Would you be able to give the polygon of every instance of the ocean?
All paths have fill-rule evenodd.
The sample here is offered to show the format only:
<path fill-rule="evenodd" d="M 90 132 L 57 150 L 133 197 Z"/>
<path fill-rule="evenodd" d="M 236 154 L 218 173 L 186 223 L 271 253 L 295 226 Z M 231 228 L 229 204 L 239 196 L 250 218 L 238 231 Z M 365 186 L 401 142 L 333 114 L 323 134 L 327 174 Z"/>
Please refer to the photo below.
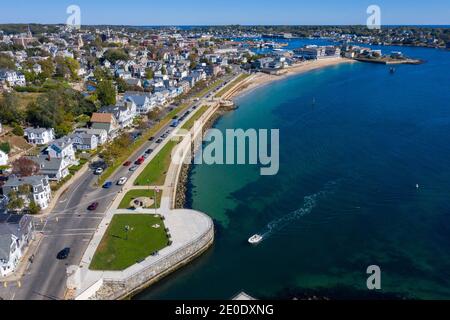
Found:
<path fill-rule="evenodd" d="M 236 101 L 240 108 L 221 117 L 213 127 L 222 130 L 233 128 L 280 129 L 280 173 L 270 177 L 260 176 L 258 166 L 218 166 L 196 165 L 191 168 L 189 183 L 189 207 L 205 212 L 215 220 L 217 240 L 211 249 L 195 261 L 140 294 L 136 299 L 229 299 L 242 290 L 259 299 L 326 298 L 336 299 L 368 298 L 450 299 L 450 51 L 405 47 L 380 47 L 384 52 L 402 51 L 408 56 L 425 60 L 423 65 L 400 65 L 392 75 L 387 66 L 361 63 L 345 64 L 313 71 L 272 83 L 241 96 Z M 367 267 L 377 265 L 381 270 L 381 290 L 374 292 L 367 289 Z M 264 242 L 254 248 L 246 240 L 255 233 L 265 234 Z"/>

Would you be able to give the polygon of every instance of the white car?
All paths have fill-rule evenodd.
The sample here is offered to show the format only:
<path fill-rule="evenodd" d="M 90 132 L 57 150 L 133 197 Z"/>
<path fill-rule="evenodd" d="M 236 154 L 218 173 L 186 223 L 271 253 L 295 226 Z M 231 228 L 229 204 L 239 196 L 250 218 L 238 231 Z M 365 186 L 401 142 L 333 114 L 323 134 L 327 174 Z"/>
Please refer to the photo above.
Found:
<path fill-rule="evenodd" d="M 102 168 L 98 168 L 95 170 L 95 174 L 97 175 L 101 175 L 104 171 L 104 169 Z"/>
<path fill-rule="evenodd" d="M 121 186 L 124 185 L 125 185 L 125 184 L 128 180 L 128 178 L 127 177 L 123 177 L 119 179 L 117 183 L 117 185 Z"/>

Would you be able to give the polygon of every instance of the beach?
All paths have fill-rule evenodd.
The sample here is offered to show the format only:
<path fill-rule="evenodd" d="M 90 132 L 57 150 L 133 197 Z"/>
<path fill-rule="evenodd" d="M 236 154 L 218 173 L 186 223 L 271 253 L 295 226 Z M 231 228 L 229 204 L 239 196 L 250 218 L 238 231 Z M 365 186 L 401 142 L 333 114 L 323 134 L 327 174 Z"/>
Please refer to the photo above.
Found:
<path fill-rule="evenodd" d="M 344 63 L 355 63 L 356 61 L 351 59 L 341 58 L 328 58 L 330 59 L 314 60 L 308 61 L 293 65 L 283 70 L 281 74 L 277 75 L 273 75 L 265 73 L 258 73 L 254 74 L 249 78 L 239 84 L 237 89 L 233 90 L 231 94 L 226 94 L 223 96 L 229 99 L 235 98 L 248 92 L 252 90 L 268 84 L 272 82 L 282 80 L 288 77 L 298 75 L 310 71 L 327 67 L 338 65 Z"/>

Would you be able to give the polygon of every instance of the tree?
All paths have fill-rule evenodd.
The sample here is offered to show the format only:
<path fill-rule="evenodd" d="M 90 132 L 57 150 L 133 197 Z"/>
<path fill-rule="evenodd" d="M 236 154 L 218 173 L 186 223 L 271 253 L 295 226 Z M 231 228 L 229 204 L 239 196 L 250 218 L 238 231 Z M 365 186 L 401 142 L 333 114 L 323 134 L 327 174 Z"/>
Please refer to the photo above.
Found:
<path fill-rule="evenodd" d="M 0 69 L 10 69 L 14 70 L 16 69 L 15 64 L 13 59 L 7 55 L 3 54 L 0 54 Z"/>
<path fill-rule="evenodd" d="M 38 76 L 45 80 L 52 77 L 55 71 L 55 66 L 51 58 L 47 58 L 46 60 L 43 60 L 39 62 L 40 65 L 42 70 L 41 74 Z"/>
<path fill-rule="evenodd" d="M 39 165 L 30 159 L 29 158 L 21 157 L 13 162 L 12 165 L 12 173 L 17 176 L 22 177 L 26 177 L 36 175 L 39 171 Z"/>
<path fill-rule="evenodd" d="M 0 143 L 0 150 L 7 154 L 9 154 L 11 150 L 11 147 L 9 143 L 7 142 L 2 142 L 4 143 Z"/>
<path fill-rule="evenodd" d="M 103 106 L 111 105 L 115 105 L 116 103 L 116 89 L 112 81 L 110 80 L 106 80 L 104 81 L 100 81 L 100 82 L 97 87 L 97 91 L 96 91 L 98 99 Z"/>
<path fill-rule="evenodd" d="M 157 107 L 156 107 L 149 111 L 147 115 L 149 119 L 154 121 L 159 119 L 161 114 L 161 109 Z"/>
<path fill-rule="evenodd" d="M 115 63 L 120 60 L 127 61 L 129 60 L 129 55 L 122 49 L 109 49 L 111 50 L 107 50 L 104 54 L 104 58 L 111 62 L 111 63 Z"/>
<path fill-rule="evenodd" d="M 70 75 L 72 80 L 77 80 L 78 78 L 78 72 L 80 68 L 80 66 L 77 60 L 73 59 L 75 58 L 66 57 L 65 60 L 67 67 L 70 71 Z"/>
<path fill-rule="evenodd" d="M 146 79 L 150 80 L 154 78 L 154 72 L 151 68 L 147 68 L 145 73 Z"/>
<path fill-rule="evenodd" d="M 16 93 L 4 93 L 3 98 L 0 102 L 0 123 L 8 123 L 21 122 L 23 119 L 23 115 L 19 108 L 19 102 L 20 104 L 19 98 Z"/>
<path fill-rule="evenodd" d="M 18 192 L 14 191 L 11 191 L 8 195 L 8 199 L 9 199 L 7 207 L 10 210 L 14 211 L 22 209 L 24 207 L 25 203 L 23 198 L 19 196 Z"/>
<path fill-rule="evenodd" d="M 29 205 L 29 213 L 32 215 L 36 215 L 41 211 L 41 207 L 37 204 L 36 203 L 35 201 L 31 201 Z"/>

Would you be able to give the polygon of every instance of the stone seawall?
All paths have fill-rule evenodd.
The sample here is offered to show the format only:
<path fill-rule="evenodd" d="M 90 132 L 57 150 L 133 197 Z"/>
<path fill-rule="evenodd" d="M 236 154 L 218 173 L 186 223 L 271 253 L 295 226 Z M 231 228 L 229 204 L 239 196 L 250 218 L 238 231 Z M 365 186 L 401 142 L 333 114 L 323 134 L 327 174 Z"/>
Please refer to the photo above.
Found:
<path fill-rule="evenodd" d="M 214 241 L 214 226 L 211 220 L 208 231 L 192 242 L 182 247 L 175 252 L 148 267 L 125 279 L 119 281 L 113 280 L 107 278 L 103 279 L 103 284 L 96 294 L 89 299 L 94 300 L 117 300 L 130 298 L 154 283 L 158 281 L 198 257 L 210 247 Z"/>

